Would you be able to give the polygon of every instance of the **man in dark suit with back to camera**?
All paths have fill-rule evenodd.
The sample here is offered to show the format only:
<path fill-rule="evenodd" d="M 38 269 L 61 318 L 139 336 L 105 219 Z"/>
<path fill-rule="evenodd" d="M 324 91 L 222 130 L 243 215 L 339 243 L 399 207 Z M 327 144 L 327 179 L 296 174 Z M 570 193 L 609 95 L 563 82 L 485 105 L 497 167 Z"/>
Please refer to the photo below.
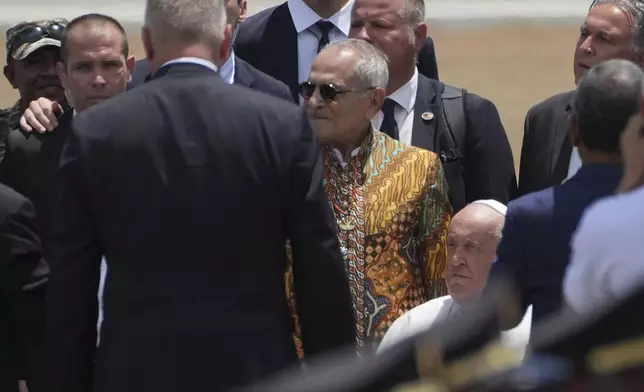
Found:
<path fill-rule="evenodd" d="M 570 259 L 572 237 L 586 208 L 600 198 L 608 196 L 617 191 L 622 175 L 620 138 L 631 117 L 637 113 L 644 77 L 638 66 L 626 60 L 609 60 L 592 67 L 580 81 L 574 97 L 569 129 L 571 144 L 578 148 L 583 165 L 572 178 L 564 183 L 520 197 L 509 204 L 502 239 L 497 250 L 497 262 L 493 264 L 492 273 L 506 272 L 514 278 L 521 296 L 524 310 L 532 304 L 533 326 L 560 310 L 563 301 L 562 288 L 565 271 Z M 519 322 L 519 318 L 508 327 L 512 327 Z"/>
<path fill-rule="evenodd" d="M 154 78 L 144 85 L 86 109 L 75 117 L 61 160 L 60 217 L 53 231 L 47 334 L 48 384 L 50 392 L 178 391 L 183 390 L 220 391 L 257 380 L 297 362 L 289 310 L 285 294 L 286 240 L 291 239 L 295 286 L 306 354 L 311 355 L 355 343 L 355 324 L 346 274 L 327 199 L 322 183 L 321 148 L 303 112 L 295 105 L 223 82 L 214 64 L 228 56 L 232 32 L 222 3 L 209 0 L 148 0 L 142 39 Z M 104 294 L 105 317 L 102 324 L 100 349 L 96 351 L 97 292 L 102 254 L 111 263 Z"/>
<path fill-rule="evenodd" d="M 280 5 L 264 10 L 252 16 L 240 27 L 238 36 L 235 42 L 235 52 L 242 58 L 258 69 L 285 83 L 291 89 L 295 102 L 300 99 L 298 89 L 300 83 L 307 81 L 312 63 L 323 46 L 332 41 L 345 39 L 349 37 L 351 25 L 351 14 L 356 0 L 289 0 Z M 429 78 L 438 80 L 438 70 L 433 40 L 429 37 L 423 37 L 423 43 L 417 58 L 419 72 Z"/>
<path fill-rule="evenodd" d="M 292 95 L 289 89 L 285 84 L 274 78 L 260 71 L 242 59 L 236 56 L 232 49 L 228 56 L 217 63 L 221 77 L 228 83 L 243 86 L 284 100 L 293 101 Z M 224 0 L 228 21 L 231 25 L 233 29 L 233 37 L 231 47 L 234 42 L 240 27 L 246 18 L 247 6 L 247 0 Z M 138 60 L 134 69 L 132 81 L 128 85 L 128 90 L 144 83 L 151 78 L 148 59 Z"/>
<path fill-rule="evenodd" d="M 573 147 L 568 137 L 567 120 L 571 112 L 574 91 L 568 91 L 549 98 L 531 108 L 526 115 L 520 162 L 519 185 L 519 194 L 522 195 L 540 190 L 559 184 L 573 176 L 582 164 L 577 149 Z M 580 35 L 576 45 L 573 60 L 575 84 L 579 83 L 580 78 L 593 66 L 603 61 L 611 59 L 627 59 L 643 66 L 642 51 L 644 47 L 644 4 L 638 0 L 594 0 L 588 14 L 580 30 Z"/>

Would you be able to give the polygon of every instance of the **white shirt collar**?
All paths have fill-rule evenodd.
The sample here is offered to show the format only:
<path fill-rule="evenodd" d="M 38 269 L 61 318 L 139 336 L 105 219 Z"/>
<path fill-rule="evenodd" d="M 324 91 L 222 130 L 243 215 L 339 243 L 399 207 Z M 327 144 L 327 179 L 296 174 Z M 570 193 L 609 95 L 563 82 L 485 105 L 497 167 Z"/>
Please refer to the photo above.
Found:
<path fill-rule="evenodd" d="M 418 71 L 416 67 L 413 75 L 410 80 L 387 97 L 390 98 L 403 108 L 404 108 L 408 115 L 414 107 L 418 86 Z"/>
<path fill-rule="evenodd" d="M 199 58 L 191 57 L 183 57 L 171 60 L 163 64 L 160 68 L 162 68 L 168 65 L 175 64 L 184 63 L 188 63 L 200 65 L 213 70 L 217 73 L 218 69 L 217 66 L 213 63 L 207 60 Z"/>
<path fill-rule="evenodd" d="M 287 4 L 292 18 L 295 29 L 298 34 L 308 29 L 316 23 L 323 19 L 302 0 L 288 0 Z M 355 0 L 349 0 L 347 4 L 335 14 L 326 20 L 332 23 L 346 36 L 348 36 L 351 25 L 351 14 Z"/>
<path fill-rule="evenodd" d="M 232 50 L 226 62 L 222 66 L 220 70 L 220 75 L 223 80 L 229 84 L 234 84 L 235 72 L 235 55 Z"/>

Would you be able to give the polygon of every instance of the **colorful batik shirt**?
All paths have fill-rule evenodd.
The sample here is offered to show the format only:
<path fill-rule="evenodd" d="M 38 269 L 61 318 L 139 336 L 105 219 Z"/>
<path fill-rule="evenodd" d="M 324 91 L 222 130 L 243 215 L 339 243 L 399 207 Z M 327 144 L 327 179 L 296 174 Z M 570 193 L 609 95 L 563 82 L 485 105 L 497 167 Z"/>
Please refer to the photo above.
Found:
<path fill-rule="evenodd" d="M 432 299 L 446 295 L 447 291 L 442 277 L 447 257 L 446 237 L 451 214 L 446 182 L 438 155 L 431 152 L 406 145 L 374 130 L 347 162 L 341 162 L 334 151 L 325 147 L 325 186 L 338 228 L 338 233 L 347 272 L 357 324 L 357 345 L 359 349 L 378 344 L 394 321 L 407 311 Z M 295 303 L 290 289 L 291 304 Z"/>

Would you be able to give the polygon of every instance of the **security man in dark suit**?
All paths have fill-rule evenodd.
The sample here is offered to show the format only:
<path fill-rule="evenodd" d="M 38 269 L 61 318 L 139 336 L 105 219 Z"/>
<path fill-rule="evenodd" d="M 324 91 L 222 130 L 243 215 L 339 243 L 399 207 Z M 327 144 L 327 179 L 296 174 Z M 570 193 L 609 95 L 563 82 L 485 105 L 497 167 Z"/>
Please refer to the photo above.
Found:
<path fill-rule="evenodd" d="M 497 262 L 493 264 L 492 273 L 502 270 L 514 276 L 525 309 L 532 304 L 533 325 L 548 315 L 558 312 L 562 304 L 562 288 L 565 271 L 570 259 L 572 237 L 586 208 L 598 199 L 613 194 L 618 188 L 622 175 L 622 159 L 620 151 L 620 138 L 630 119 L 637 112 L 644 75 L 638 66 L 626 60 L 609 60 L 595 66 L 584 75 L 577 89 L 571 114 L 569 133 L 573 144 L 579 149 L 583 167 L 570 179 L 562 184 L 520 197 L 509 204 L 502 239 L 497 250 Z"/>
<path fill-rule="evenodd" d="M 571 110 L 574 91 L 568 91 L 549 98 L 531 108 L 526 115 L 520 162 L 519 191 L 521 195 L 541 190 L 561 183 L 566 179 L 572 177 L 580 167 L 577 151 L 573 147 L 568 137 L 567 123 Z M 618 1 L 601 1 L 595 0 L 581 28 L 573 59 L 575 83 L 593 66 L 605 60 L 618 58 L 630 60 L 642 65 L 641 50 L 636 47 L 643 44 L 638 40 L 641 32 L 632 26 L 641 26 L 644 22 L 644 8 L 641 2 L 636 0 Z"/>
<path fill-rule="evenodd" d="M 225 61 L 216 64 L 219 68 L 220 75 L 226 82 L 246 87 L 282 99 L 295 102 L 289 89 L 285 84 L 263 72 L 255 68 L 251 64 L 238 57 L 232 49 Z M 233 27 L 233 43 L 241 25 L 243 24 L 246 17 L 247 7 L 247 0 L 225 0 L 228 21 Z M 132 80 L 128 85 L 128 90 L 144 83 L 152 77 L 149 70 L 149 66 L 147 58 L 136 62 Z"/>
<path fill-rule="evenodd" d="M 125 31 L 118 21 L 108 16 L 99 14 L 87 14 L 74 19 L 61 33 L 61 62 L 58 66 L 58 73 L 74 106 L 70 107 L 65 101 L 58 102 L 42 97 L 29 104 L 20 120 L 20 128 L 14 130 L 9 134 L 7 154 L 0 170 L 0 180 L 28 197 L 35 204 L 39 225 L 42 233 L 43 249 L 47 255 L 49 247 L 48 234 L 56 207 L 58 194 L 57 177 L 59 160 L 74 114 L 114 95 L 123 93 L 135 60 L 130 54 Z M 103 35 L 99 37 L 89 32 L 99 32 Z M 84 72 L 77 72 L 79 67 Z"/>
<path fill-rule="evenodd" d="M 294 101 L 299 102 L 298 85 L 308 79 L 311 65 L 323 46 L 332 41 L 345 39 L 349 36 L 351 24 L 351 14 L 355 0 L 322 1 L 306 0 L 289 0 L 278 6 L 269 8 L 252 16 L 240 27 L 238 36 L 235 42 L 235 52 L 242 58 L 258 69 L 281 81 L 290 87 Z M 430 79 L 438 80 L 438 70 L 433 41 L 430 37 L 425 37 L 417 58 L 419 72 Z"/>
<path fill-rule="evenodd" d="M 53 230 L 47 332 L 48 392 L 184 391 L 221 391 L 263 378 L 299 361 L 292 337 L 292 322 L 285 292 L 286 240 L 290 238 L 298 313 L 301 324 L 305 355 L 312 356 L 339 347 L 355 344 L 355 324 L 347 276 L 322 178 L 321 147 L 303 111 L 293 104 L 223 81 L 214 63 L 227 57 L 232 37 L 222 2 L 207 0 L 148 0 L 142 39 L 154 78 L 145 84 L 86 109 L 75 117 L 61 158 L 59 218 Z M 110 262 L 104 292 L 104 316 L 99 347 L 96 351 L 97 293 L 102 255 Z"/>
<path fill-rule="evenodd" d="M 449 188 L 450 202 L 455 213 L 471 202 L 483 199 L 493 199 L 505 204 L 516 194 L 516 181 L 512 151 L 495 104 L 479 96 L 423 76 L 416 66 L 416 58 L 425 40 L 427 26 L 424 22 L 424 0 L 355 0 L 350 37 L 368 41 L 385 53 L 389 59 L 389 82 L 386 99 L 379 114 L 371 120 L 375 128 L 404 143 L 432 151 L 440 156 Z"/>
<path fill-rule="evenodd" d="M 0 183 L 0 391 L 17 392 L 19 380 L 26 381 L 28 387 L 31 392 L 44 391 L 42 383 L 42 372 L 43 368 L 42 357 L 44 346 L 45 306 L 45 296 L 49 270 L 43 259 L 34 207 L 25 197 L 6 186 Z"/>

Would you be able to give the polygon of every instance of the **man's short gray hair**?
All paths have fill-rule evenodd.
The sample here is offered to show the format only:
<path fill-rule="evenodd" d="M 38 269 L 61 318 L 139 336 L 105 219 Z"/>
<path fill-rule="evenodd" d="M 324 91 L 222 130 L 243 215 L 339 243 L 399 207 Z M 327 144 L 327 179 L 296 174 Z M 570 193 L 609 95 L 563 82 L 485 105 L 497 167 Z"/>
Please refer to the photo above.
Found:
<path fill-rule="evenodd" d="M 644 2 L 641 0 L 594 0 L 590 8 L 591 9 L 599 5 L 605 4 L 609 4 L 613 5 L 631 17 L 633 22 L 632 31 L 632 42 L 633 48 L 636 53 L 640 53 L 644 52 Z"/>
<path fill-rule="evenodd" d="M 389 61 L 386 55 L 370 43 L 357 39 L 349 39 L 341 41 L 335 41 L 326 46 L 323 50 L 334 49 L 341 51 L 348 51 L 354 54 L 359 59 L 356 65 L 355 74 L 360 83 L 362 88 L 381 88 L 386 89 L 388 84 L 389 78 L 388 65 Z"/>
<path fill-rule="evenodd" d="M 190 44 L 204 43 L 218 48 L 223 38 L 227 20 L 225 5 L 225 0 L 146 0 L 145 24 L 150 30 L 152 37 L 160 43 L 168 41 Z"/>
<path fill-rule="evenodd" d="M 425 5 L 424 0 L 405 0 L 405 7 L 401 10 L 400 15 L 406 21 L 414 27 L 425 22 Z"/>

